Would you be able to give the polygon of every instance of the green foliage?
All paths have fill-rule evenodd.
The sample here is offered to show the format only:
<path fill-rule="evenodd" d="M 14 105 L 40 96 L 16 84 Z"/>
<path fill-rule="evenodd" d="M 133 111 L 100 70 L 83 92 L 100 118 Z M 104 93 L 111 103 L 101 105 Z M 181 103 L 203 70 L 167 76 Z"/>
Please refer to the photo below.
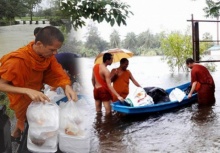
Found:
<path fill-rule="evenodd" d="M 123 43 L 123 48 L 133 51 L 136 49 L 137 39 L 136 38 L 136 34 L 133 32 L 128 32 L 130 33 L 126 33 L 128 34 L 126 35 L 124 40 Z"/>
<path fill-rule="evenodd" d="M 31 16 L 31 20 L 32 20 L 33 12 L 34 7 L 40 3 L 41 3 L 41 0 L 0 0 L 0 19 L 5 19 L 7 21 L 14 21 L 15 17 L 19 17 L 24 16 L 27 14 L 29 14 Z"/>
<path fill-rule="evenodd" d="M 147 31 L 145 31 L 141 33 L 137 36 L 137 47 L 152 48 L 159 48 L 160 46 L 160 34 L 155 34 L 157 35 L 152 34 L 148 29 Z"/>
<path fill-rule="evenodd" d="M 174 71 L 175 67 L 177 67 L 179 72 L 180 69 L 185 70 L 185 61 L 187 58 L 192 56 L 192 40 L 191 35 L 187 34 L 189 33 L 183 34 L 179 33 L 181 32 L 175 31 L 177 32 L 172 32 L 169 34 L 164 34 L 164 36 L 161 40 L 161 47 L 164 53 L 165 57 L 166 61 L 167 59 L 167 64 L 168 64 L 172 72 Z"/>
<path fill-rule="evenodd" d="M 74 29 L 76 30 L 80 27 L 82 27 L 86 25 L 84 19 L 93 19 L 91 20 L 96 21 L 99 23 L 103 22 L 104 20 L 112 26 L 116 23 L 117 23 L 119 27 L 121 24 L 126 25 L 126 20 L 129 16 L 129 14 L 133 14 L 132 12 L 128 10 L 130 6 L 125 3 L 120 2 L 115 0 L 116 1 L 110 0 L 67 0 L 66 2 L 62 1 L 61 4 L 61 9 L 63 13 L 63 15 L 67 17 L 71 17 Z"/>
<path fill-rule="evenodd" d="M 87 31 L 86 38 L 85 47 L 90 49 L 96 51 L 100 52 L 104 50 L 108 47 L 108 43 L 99 36 L 98 28 L 94 25 L 93 24 L 89 24 L 88 29 L 88 33 Z"/>
<path fill-rule="evenodd" d="M 15 117 L 14 116 L 14 111 L 9 108 L 9 102 L 8 98 L 6 94 L 2 92 L 0 92 L 0 105 L 6 105 L 6 114 L 11 118 Z"/>
<path fill-rule="evenodd" d="M 0 19 L 12 20 L 13 21 L 15 17 L 16 16 L 20 16 L 25 15 L 23 14 L 27 11 L 23 6 L 23 2 L 22 4 L 21 0 L 0 0 Z"/>
<path fill-rule="evenodd" d="M 113 30 L 113 31 L 110 35 L 110 47 L 113 48 L 120 48 L 120 44 L 121 42 L 119 32 L 115 30 Z"/>
<path fill-rule="evenodd" d="M 209 17 L 213 17 L 218 18 L 219 16 L 220 2 L 215 2 L 211 0 L 206 0 L 207 7 L 206 7 L 203 9 L 206 15 L 204 16 Z"/>
<path fill-rule="evenodd" d="M 23 5 L 24 8 L 28 9 L 29 13 L 31 19 L 30 19 L 32 22 L 33 13 L 33 9 L 40 3 L 41 3 L 42 0 L 20 0 Z"/>
<path fill-rule="evenodd" d="M 80 54 L 84 57 L 94 57 L 98 55 L 100 53 L 96 50 L 92 50 L 94 49 L 87 48 L 84 46 L 82 46 L 80 50 Z"/>
<path fill-rule="evenodd" d="M 161 49 L 162 49 L 165 56 L 165 58 L 163 59 L 167 60 L 167 62 L 169 66 L 171 71 L 173 72 L 176 66 L 178 68 L 178 72 L 181 68 L 183 71 L 187 70 L 185 66 L 185 60 L 193 55 L 192 44 L 192 39 L 190 30 L 186 30 L 185 34 L 182 34 L 182 33 L 178 31 L 167 34 L 163 33 L 161 38 Z M 200 45 L 200 58 L 206 53 L 207 49 L 213 45 L 213 43 L 211 42 L 201 42 Z M 208 33 L 204 33 L 203 36 L 203 40 L 212 40 L 212 36 Z M 214 66 L 216 65 L 210 65 L 210 69 L 214 70 Z"/>

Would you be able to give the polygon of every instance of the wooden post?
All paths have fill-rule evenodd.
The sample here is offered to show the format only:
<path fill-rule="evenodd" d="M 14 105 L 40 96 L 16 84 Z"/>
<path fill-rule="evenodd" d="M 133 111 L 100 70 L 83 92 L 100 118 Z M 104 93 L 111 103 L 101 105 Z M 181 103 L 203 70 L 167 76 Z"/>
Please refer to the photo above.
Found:
<path fill-rule="evenodd" d="M 199 22 L 195 22 L 195 34 L 194 32 L 195 36 L 195 60 L 194 58 L 195 62 L 199 62 L 200 59 L 199 58 L 200 53 L 199 50 L 200 50 L 199 43 Z"/>

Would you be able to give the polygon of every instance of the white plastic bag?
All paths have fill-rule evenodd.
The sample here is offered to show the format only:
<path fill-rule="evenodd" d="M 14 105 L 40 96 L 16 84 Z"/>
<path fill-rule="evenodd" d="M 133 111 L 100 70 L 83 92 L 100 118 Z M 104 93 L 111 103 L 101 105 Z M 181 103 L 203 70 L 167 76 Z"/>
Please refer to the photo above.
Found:
<path fill-rule="evenodd" d="M 47 90 L 47 92 L 46 90 L 44 94 L 50 99 L 50 101 L 55 103 L 56 102 L 60 100 L 66 96 L 64 93 L 59 93 L 56 91 Z M 58 90 L 60 87 L 57 89 Z"/>
<path fill-rule="evenodd" d="M 83 100 L 79 100 L 76 102 L 71 101 L 65 102 L 61 102 L 60 105 L 60 120 L 59 141 L 59 147 L 62 152 L 81 153 L 89 153 L 90 148 L 89 123 L 88 125 L 89 121 L 88 122 L 89 117 L 88 116 L 87 117 L 89 109 L 85 110 L 85 107 L 82 106 L 82 104 L 85 104 Z"/>
<path fill-rule="evenodd" d="M 30 151 L 37 152 L 47 152 L 48 150 L 55 151 L 57 150 L 58 135 L 59 123 L 59 108 L 56 104 L 49 102 L 44 103 L 40 102 L 32 102 L 28 107 L 27 112 L 26 114 L 29 125 L 28 134 L 28 141 L 27 146 Z"/>
<path fill-rule="evenodd" d="M 185 92 L 184 92 L 180 89 L 178 88 L 173 89 L 170 93 L 169 96 L 169 97 L 171 101 L 176 101 L 181 102 L 184 98 L 186 96 Z"/>
<path fill-rule="evenodd" d="M 147 94 L 143 88 L 139 87 L 138 86 L 134 93 L 129 94 L 126 98 L 125 101 L 129 103 L 130 105 L 134 107 L 138 106 L 142 106 L 147 105 L 154 104 L 152 97 L 148 95 Z"/>

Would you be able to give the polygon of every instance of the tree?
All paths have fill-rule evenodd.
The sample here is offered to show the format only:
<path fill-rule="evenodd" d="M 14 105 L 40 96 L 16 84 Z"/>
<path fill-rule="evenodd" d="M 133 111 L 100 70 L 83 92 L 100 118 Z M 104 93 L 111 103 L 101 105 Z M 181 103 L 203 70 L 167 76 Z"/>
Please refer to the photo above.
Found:
<path fill-rule="evenodd" d="M 137 46 L 139 47 L 148 48 L 146 49 L 152 48 L 153 34 L 149 31 L 151 30 L 147 30 L 147 31 L 140 33 L 137 37 Z"/>
<path fill-rule="evenodd" d="M 124 40 L 123 43 L 123 48 L 133 51 L 136 50 L 136 45 L 137 41 L 136 38 L 136 34 L 133 32 L 129 32 L 131 33 L 127 33 L 127 35 L 126 35 Z"/>
<path fill-rule="evenodd" d="M 31 19 L 32 22 L 33 13 L 33 10 L 36 6 L 37 5 L 40 3 L 41 3 L 42 0 L 21 0 L 21 2 L 25 8 L 27 8 L 29 12 Z"/>
<path fill-rule="evenodd" d="M 219 12 L 220 6 L 220 2 L 218 2 L 216 3 L 211 0 L 206 0 L 207 7 L 204 8 L 203 10 L 204 10 L 206 14 L 205 16 L 208 17 L 214 17 L 218 20 L 216 21 L 219 21 L 219 14 L 220 16 Z M 219 22 L 217 22 L 217 40 L 219 40 Z M 219 42 L 216 43 L 219 44 Z"/>
<path fill-rule="evenodd" d="M 169 34 L 165 34 L 161 41 L 161 47 L 164 52 L 165 58 L 167 60 L 167 64 L 168 64 L 172 72 L 174 72 L 174 68 L 177 67 L 179 72 L 180 69 L 184 70 L 182 71 L 186 70 L 185 68 L 185 61 L 187 58 L 192 56 L 192 38 L 190 34 L 186 32 L 185 34 L 181 34 L 180 32 L 176 31 L 177 32 L 172 32 Z"/>
<path fill-rule="evenodd" d="M 61 3 L 61 9 L 63 13 L 66 17 L 71 17 L 73 26 L 76 30 L 80 27 L 87 25 L 84 19 L 93 19 L 91 20 L 96 21 L 99 23 L 103 22 L 104 20 L 112 26 L 116 23 L 117 23 L 119 27 L 121 24 L 126 25 L 126 20 L 129 16 L 130 14 L 134 15 L 133 14 L 132 12 L 128 10 L 130 6 L 125 3 L 119 1 L 113 0 L 68 0 L 64 1 L 64 0 Z"/>
<path fill-rule="evenodd" d="M 85 47 L 91 49 L 89 50 L 94 50 L 94 51 L 99 53 L 100 52 L 106 49 L 108 45 L 108 43 L 102 39 L 99 35 L 98 28 L 93 24 L 89 24 L 88 27 L 88 33 L 86 34 L 86 38 Z"/>
<path fill-rule="evenodd" d="M 114 30 L 113 31 L 110 36 L 110 47 L 113 48 L 119 48 L 120 46 L 120 41 L 121 43 L 120 37 L 118 31 Z"/>
<path fill-rule="evenodd" d="M 23 5 L 21 1 L 19 0 L 0 0 L 0 19 L 6 18 L 5 19 L 7 20 L 14 21 L 15 16 L 22 16 L 26 10 L 27 9 L 23 8 Z"/>

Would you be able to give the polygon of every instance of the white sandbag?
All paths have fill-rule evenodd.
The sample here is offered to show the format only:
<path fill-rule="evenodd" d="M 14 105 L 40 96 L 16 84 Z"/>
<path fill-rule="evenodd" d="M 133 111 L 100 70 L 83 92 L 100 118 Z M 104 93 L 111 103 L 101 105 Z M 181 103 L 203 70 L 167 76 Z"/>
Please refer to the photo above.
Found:
<path fill-rule="evenodd" d="M 26 114 L 29 126 L 28 132 L 27 145 L 28 149 L 32 152 L 56 152 L 57 150 L 58 137 L 59 121 L 59 108 L 56 104 L 49 102 L 45 103 L 39 102 L 32 102 L 29 106 Z"/>
<path fill-rule="evenodd" d="M 87 115 L 86 110 L 84 110 L 80 103 L 82 101 L 80 100 L 76 102 L 71 101 L 65 102 L 61 102 L 60 105 L 60 119 L 59 138 L 59 147 L 62 152 L 81 153 L 89 153 L 90 147 L 90 134 L 88 120 L 85 120 L 89 118 Z"/>
<path fill-rule="evenodd" d="M 170 93 L 169 96 L 169 97 L 171 101 L 176 101 L 181 102 L 184 98 L 186 96 L 185 92 L 184 92 L 180 89 L 178 88 L 173 89 Z"/>
<path fill-rule="evenodd" d="M 125 101 L 130 104 L 130 105 L 134 107 L 138 106 L 142 106 L 147 105 L 154 104 L 152 97 L 148 95 L 147 94 L 143 88 L 139 87 L 138 86 L 134 93 L 129 94 L 126 98 Z"/>

